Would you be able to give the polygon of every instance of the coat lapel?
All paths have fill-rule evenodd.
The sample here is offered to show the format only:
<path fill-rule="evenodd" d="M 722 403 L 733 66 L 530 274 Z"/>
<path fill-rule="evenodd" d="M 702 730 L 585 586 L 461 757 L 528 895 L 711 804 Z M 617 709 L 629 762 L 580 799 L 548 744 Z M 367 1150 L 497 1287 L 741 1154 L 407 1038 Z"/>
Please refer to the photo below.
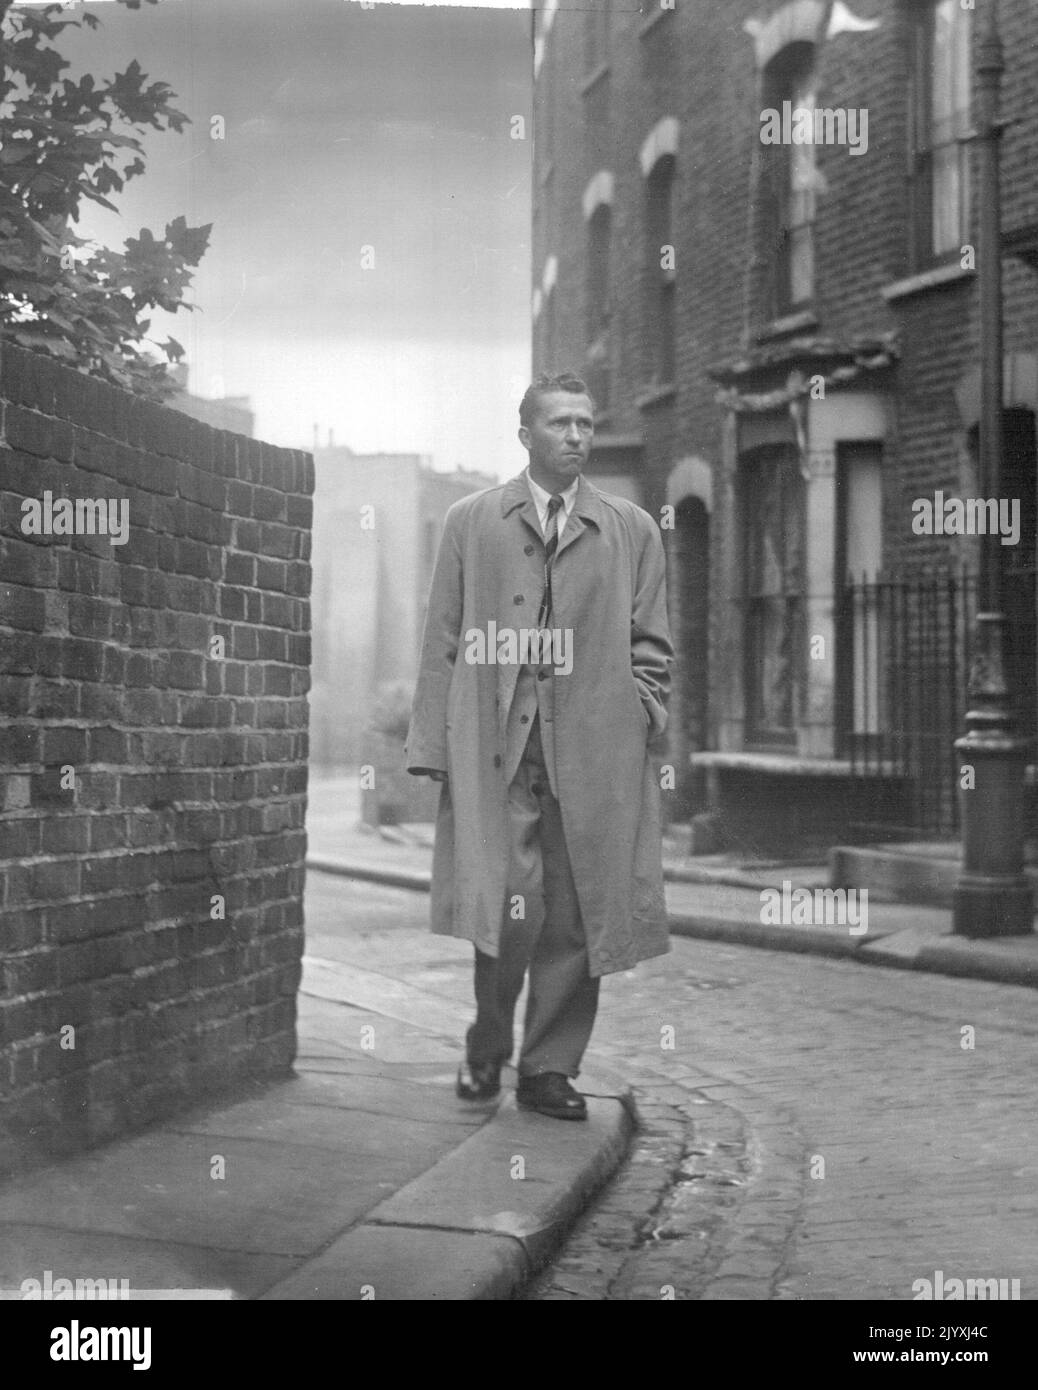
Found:
<path fill-rule="evenodd" d="M 602 505 L 600 493 L 584 476 L 580 477 L 574 508 L 566 522 L 556 555 L 556 564 L 560 554 L 567 549 L 586 531 L 588 522 L 600 531 L 602 523 Z M 544 540 L 532 495 L 524 474 L 520 474 L 505 485 L 502 494 L 502 516 L 506 516 L 517 509 L 520 517 L 539 539 Z"/>
<path fill-rule="evenodd" d="M 599 493 L 585 477 L 581 476 L 573 509 L 563 531 L 556 554 L 556 565 L 561 554 L 577 541 L 586 531 L 589 523 L 597 530 L 601 530 L 602 518 L 602 505 Z"/>
<path fill-rule="evenodd" d="M 542 533 L 532 495 L 524 475 L 520 474 L 508 482 L 503 489 L 501 505 L 502 517 L 506 517 L 512 512 L 517 510 L 520 518 L 539 540 L 543 540 Z"/>

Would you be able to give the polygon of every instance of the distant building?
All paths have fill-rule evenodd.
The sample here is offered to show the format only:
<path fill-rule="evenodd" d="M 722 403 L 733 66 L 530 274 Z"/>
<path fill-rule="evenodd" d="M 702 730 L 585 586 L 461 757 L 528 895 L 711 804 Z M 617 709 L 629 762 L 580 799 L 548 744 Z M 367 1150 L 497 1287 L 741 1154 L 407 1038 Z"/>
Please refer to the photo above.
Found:
<path fill-rule="evenodd" d="M 366 729 L 380 687 L 391 681 L 414 681 L 433 567 L 447 508 L 462 496 L 496 483 L 496 478 L 473 472 L 438 473 L 418 454 L 357 454 L 344 447 L 315 448 L 312 614 L 313 636 L 310 741 L 311 764 L 331 769 L 351 766 L 361 760 Z"/>
<path fill-rule="evenodd" d="M 188 370 L 186 364 L 179 363 L 171 368 L 170 375 L 178 382 L 180 390 L 164 403 L 201 422 L 216 428 L 230 431 L 250 438 L 254 437 L 255 416 L 249 396 L 205 398 L 190 393 L 187 389 Z"/>

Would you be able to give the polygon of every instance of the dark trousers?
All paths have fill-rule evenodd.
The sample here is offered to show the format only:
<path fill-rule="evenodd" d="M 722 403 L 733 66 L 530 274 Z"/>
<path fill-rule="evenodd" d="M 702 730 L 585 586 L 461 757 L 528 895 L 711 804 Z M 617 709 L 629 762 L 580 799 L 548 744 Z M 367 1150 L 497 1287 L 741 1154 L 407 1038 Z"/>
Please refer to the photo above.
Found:
<path fill-rule="evenodd" d="M 600 981 L 589 977 L 585 935 L 564 835 L 559 804 L 550 789 L 541 746 L 538 720 L 535 716 L 527 745 L 508 794 L 511 845 L 508 887 L 497 958 L 476 950 L 475 967 L 476 1021 L 467 1033 L 468 1058 L 475 1063 L 509 1059 L 512 1053 L 514 1009 L 528 969 L 529 987 L 523 1039 L 518 1065 L 520 1076 L 550 1071 L 576 1077 L 594 1025 Z"/>

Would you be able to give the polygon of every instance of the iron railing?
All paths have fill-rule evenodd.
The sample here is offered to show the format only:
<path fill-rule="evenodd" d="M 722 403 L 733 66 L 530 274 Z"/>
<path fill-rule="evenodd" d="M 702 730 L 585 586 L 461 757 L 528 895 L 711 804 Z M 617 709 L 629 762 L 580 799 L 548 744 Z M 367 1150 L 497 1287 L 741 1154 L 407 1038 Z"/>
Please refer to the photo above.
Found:
<path fill-rule="evenodd" d="M 959 759 L 953 743 L 963 734 L 977 597 L 977 576 L 964 568 L 899 576 L 849 577 L 837 601 L 837 742 L 840 755 L 850 760 L 854 775 L 875 780 L 877 805 L 890 803 L 878 793 L 881 782 L 899 787 L 898 824 L 875 828 L 917 834 L 953 835 L 959 832 Z M 1036 733 L 1035 578 L 1033 570 L 1004 576 L 1004 607 L 1007 617 L 1007 674 L 1016 705 L 1019 733 L 1030 738 Z"/>

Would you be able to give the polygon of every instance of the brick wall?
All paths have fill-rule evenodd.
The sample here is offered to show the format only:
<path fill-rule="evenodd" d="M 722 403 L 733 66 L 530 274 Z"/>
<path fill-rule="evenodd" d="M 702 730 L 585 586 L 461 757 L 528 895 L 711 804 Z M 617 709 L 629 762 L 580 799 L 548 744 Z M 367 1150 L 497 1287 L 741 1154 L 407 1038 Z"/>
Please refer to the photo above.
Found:
<path fill-rule="evenodd" d="M 308 732 L 310 541 L 313 477 L 311 458 L 217 430 L 30 354 L 4 347 L 0 362 L 0 1064 L 0 1161 L 96 1141 L 194 1101 L 213 1088 L 289 1067 L 295 1051 L 295 993 L 300 973 Z M 128 539 L 117 545 L 106 535 L 25 535 L 24 501 L 124 498 L 129 508 Z"/>

